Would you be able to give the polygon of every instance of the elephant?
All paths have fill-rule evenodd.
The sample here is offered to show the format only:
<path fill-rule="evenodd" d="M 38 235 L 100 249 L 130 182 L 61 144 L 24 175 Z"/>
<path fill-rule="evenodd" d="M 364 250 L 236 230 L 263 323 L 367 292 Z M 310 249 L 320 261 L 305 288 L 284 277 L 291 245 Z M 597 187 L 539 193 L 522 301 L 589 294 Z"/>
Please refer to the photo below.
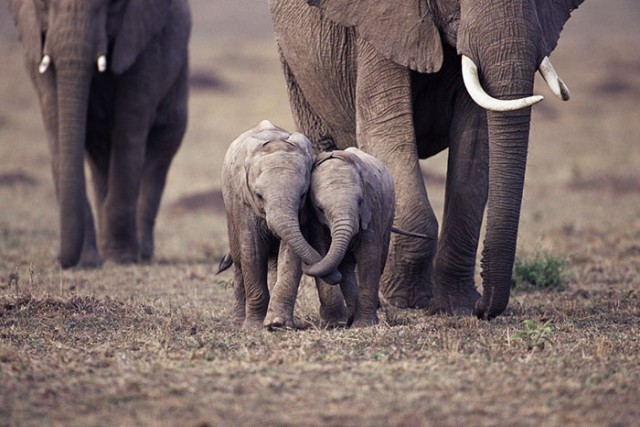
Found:
<path fill-rule="evenodd" d="M 234 296 L 233 319 L 247 329 L 280 327 L 295 328 L 293 316 L 295 302 L 302 273 L 301 262 L 316 264 L 322 259 L 318 252 L 310 246 L 301 230 L 301 224 L 305 224 L 304 207 L 308 191 L 313 160 L 311 142 L 302 134 L 289 132 L 276 126 L 267 119 L 237 137 L 230 145 L 223 160 L 222 175 L 222 192 L 226 213 L 230 252 L 220 264 L 220 270 L 234 265 Z M 335 284 L 340 278 L 337 271 L 327 273 L 325 280 Z M 270 270 L 275 278 L 270 296 L 268 280 Z"/>
<path fill-rule="evenodd" d="M 188 69 L 188 44 L 191 28 L 190 8 L 186 0 L 9 0 L 9 7 L 23 46 L 26 67 L 38 95 L 52 160 L 53 179 L 59 208 L 60 248 L 58 258 L 61 267 L 99 267 L 103 262 L 128 263 L 152 260 L 154 250 L 154 226 L 170 164 L 181 143 L 187 125 Z M 96 228 L 86 189 L 84 170 L 85 153 L 92 177 L 95 198 Z"/>
<path fill-rule="evenodd" d="M 543 99 L 533 93 L 534 75 L 539 70 L 554 94 L 567 101 L 570 91 L 554 70 L 548 57 L 556 45 L 563 25 L 582 0 L 409 0 L 405 2 L 364 0 L 268 0 L 295 126 L 313 142 L 315 152 L 357 147 L 381 160 L 392 171 L 396 194 L 395 227 L 426 235 L 432 239 L 415 239 L 393 234 L 380 291 L 387 302 L 401 308 L 422 307 L 434 312 L 476 316 L 488 320 L 502 314 L 508 305 L 524 182 L 532 105 Z M 429 200 L 418 160 L 430 157 L 448 148 L 448 161 L 444 209 L 441 230 Z M 482 295 L 475 287 L 475 266 L 485 208 L 486 226 L 482 255 Z"/>
<path fill-rule="evenodd" d="M 303 272 L 315 277 L 321 302 L 320 313 L 323 321 L 330 325 L 345 323 L 354 327 L 370 326 L 378 323 L 376 312 L 379 305 L 378 295 L 380 279 L 386 262 L 395 211 L 395 193 L 393 179 L 389 170 L 381 161 L 353 146 L 347 149 L 320 153 L 316 158 L 312 171 L 309 193 L 310 214 L 307 223 L 310 244 L 325 256 L 315 265 L 303 265 Z M 332 285 L 328 285 L 319 278 L 337 269 L 341 273 L 340 289 Z"/>

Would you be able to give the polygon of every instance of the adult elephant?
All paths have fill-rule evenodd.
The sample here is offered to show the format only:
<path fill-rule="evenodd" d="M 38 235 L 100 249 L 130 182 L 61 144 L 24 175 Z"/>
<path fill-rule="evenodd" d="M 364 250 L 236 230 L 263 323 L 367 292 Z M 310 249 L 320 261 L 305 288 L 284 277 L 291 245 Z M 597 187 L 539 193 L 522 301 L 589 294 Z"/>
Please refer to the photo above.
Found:
<path fill-rule="evenodd" d="M 153 253 L 153 228 L 170 163 L 180 144 L 186 127 L 187 113 L 188 41 L 192 24 L 187 0 L 9 0 L 9 7 L 22 40 L 26 65 L 38 94 L 52 157 L 52 168 L 60 215 L 60 262 L 62 267 L 100 265 L 103 259 L 124 263 L 150 259 Z M 99 226 L 99 254 L 92 212 L 85 191 L 84 164 L 85 150 L 92 173 Z"/>
<path fill-rule="evenodd" d="M 547 57 L 556 45 L 562 26 L 582 0 L 408 0 L 403 2 L 367 0 L 270 0 L 270 7 L 296 125 L 321 150 L 357 146 L 385 162 L 394 177 L 397 199 L 395 226 L 431 236 L 433 240 L 394 235 L 381 285 L 382 294 L 388 302 L 400 307 L 423 307 L 429 304 L 433 310 L 492 318 L 503 312 L 508 305 L 527 155 L 531 106 L 543 98 L 532 95 L 535 71 L 539 69 L 557 96 L 568 100 L 569 92 L 554 71 Z M 449 147 L 445 206 L 441 234 L 437 241 L 438 225 L 423 184 L 418 159 L 431 156 Z M 485 206 L 488 214 L 482 261 L 483 295 L 478 294 L 474 281 L 476 256 Z"/>

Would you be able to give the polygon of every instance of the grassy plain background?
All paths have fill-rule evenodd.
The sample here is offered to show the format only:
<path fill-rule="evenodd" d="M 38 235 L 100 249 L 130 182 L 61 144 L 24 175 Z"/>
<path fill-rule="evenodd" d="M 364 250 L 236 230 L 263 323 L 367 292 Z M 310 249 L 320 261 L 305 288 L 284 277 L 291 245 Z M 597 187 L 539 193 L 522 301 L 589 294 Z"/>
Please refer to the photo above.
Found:
<path fill-rule="evenodd" d="M 19 45 L 5 7 L 0 8 L 0 319 L 0 425 L 461 425 L 638 425 L 640 392 L 640 124 L 637 99 L 640 95 L 640 4 L 635 0 L 587 0 L 568 23 L 551 60 L 574 94 L 570 103 L 560 103 L 539 80 L 536 88 L 548 99 L 535 107 L 518 251 L 522 258 L 542 251 L 568 260 L 563 291 L 548 293 L 514 293 L 507 313 L 490 323 L 468 318 L 429 316 L 419 311 L 381 310 L 381 326 L 364 330 L 321 330 L 312 284 L 304 282 L 296 312 L 303 331 L 247 332 L 234 328 L 229 321 L 231 300 L 230 275 L 214 276 L 215 264 L 226 248 L 226 227 L 219 196 L 219 170 L 226 147 L 235 136 L 265 118 L 292 129 L 288 102 L 273 40 L 266 2 L 251 0 L 191 0 L 195 25 L 191 45 L 192 85 L 189 131 L 172 168 L 157 226 L 157 261 L 151 266 L 115 266 L 96 271 L 60 271 L 53 262 L 58 245 L 56 204 L 50 174 L 49 157 L 35 94 L 25 74 Z M 436 214 L 441 215 L 446 153 L 422 163 Z"/>

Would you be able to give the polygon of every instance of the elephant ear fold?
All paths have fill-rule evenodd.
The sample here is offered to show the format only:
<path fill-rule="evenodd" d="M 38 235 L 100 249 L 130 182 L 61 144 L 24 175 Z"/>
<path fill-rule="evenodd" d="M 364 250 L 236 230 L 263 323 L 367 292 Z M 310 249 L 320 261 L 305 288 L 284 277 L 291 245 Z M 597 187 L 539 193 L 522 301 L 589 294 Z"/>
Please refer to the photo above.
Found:
<path fill-rule="evenodd" d="M 584 0 L 536 0 L 536 7 L 539 21 L 541 25 L 546 45 L 546 50 L 545 55 L 548 55 L 556 48 L 561 31 L 565 23 L 569 18 L 572 11 L 578 7 Z"/>
<path fill-rule="evenodd" d="M 123 7 L 125 8 L 120 28 L 116 35 L 111 62 L 111 68 L 114 73 L 118 74 L 122 73 L 132 66 L 138 55 L 148 44 L 162 29 L 166 24 L 169 13 L 170 4 L 170 0 L 131 0 Z"/>
<path fill-rule="evenodd" d="M 8 0 L 9 11 L 15 23 L 23 48 L 26 60 L 28 64 L 38 64 L 42 58 L 43 52 L 42 39 L 43 41 L 43 34 L 47 29 L 42 27 L 46 21 L 46 17 L 40 15 L 44 12 L 36 8 L 35 3 L 32 1 Z"/>
<path fill-rule="evenodd" d="M 389 1 L 385 2 L 377 0 L 306 0 L 309 5 L 320 8 L 328 19 L 342 25 L 355 28 L 361 38 L 367 41 L 383 56 L 399 64 L 420 72 L 437 72 L 441 67 L 443 60 L 443 53 L 440 34 L 434 22 L 431 12 L 424 1 L 418 0 Z"/>

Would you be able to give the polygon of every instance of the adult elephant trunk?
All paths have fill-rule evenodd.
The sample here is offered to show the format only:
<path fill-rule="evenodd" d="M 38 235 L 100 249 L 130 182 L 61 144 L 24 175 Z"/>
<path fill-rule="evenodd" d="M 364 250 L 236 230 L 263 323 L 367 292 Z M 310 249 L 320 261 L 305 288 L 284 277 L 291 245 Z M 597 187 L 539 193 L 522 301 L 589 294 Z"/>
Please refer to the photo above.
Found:
<path fill-rule="evenodd" d="M 345 217 L 346 219 L 334 221 L 331 228 L 331 244 L 327 253 L 323 259 L 313 265 L 309 265 L 304 268 L 305 273 L 317 277 L 323 276 L 336 269 L 344 257 L 356 230 L 356 227 L 352 219 Z"/>
<path fill-rule="evenodd" d="M 495 111 L 487 110 L 487 116 L 489 143 L 489 165 L 487 215 L 487 222 L 482 261 L 483 294 L 481 299 L 477 302 L 475 312 L 479 317 L 490 319 L 502 313 L 508 304 L 512 282 L 512 272 L 515 254 L 527 156 L 531 113 L 531 107 L 525 101 L 520 109 Z M 536 71 L 538 55 L 533 46 L 523 46 L 521 41 L 527 38 L 515 36 L 513 40 L 502 41 L 497 48 L 499 52 L 488 50 L 485 57 L 495 59 L 490 63 L 481 64 L 481 82 L 488 95 L 500 100 L 515 100 L 532 99 L 534 75 Z"/>
<path fill-rule="evenodd" d="M 322 259 L 321 255 L 309 244 L 302 234 L 300 229 L 298 216 L 296 209 L 292 208 L 288 210 L 282 208 L 286 204 L 279 204 L 279 207 L 275 213 L 273 209 L 267 211 L 267 219 L 268 227 L 286 244 L 298 255 L 305 264 L 316 264 Z M 338 283 L 341 277 L 337 271 L 331 272 L 330 270 L 324 278 L 328 283 Z"/>
<path fill-rule="evenodd" d="M 54 149 L 53 163 L 60 213 L 60 263 L 63 268 L 71 267 L 77 264 L 80 258 L 84 241 L 86 196 L 84 170 L 84 157 L 86 134 L 86 120 L 93 61 L 89 42 L 92 38 L 88 28 L 84 28 L 82 17 L 74 16 L 73 19 L 64 19 L 65 26 L 51 31 L 51 40 L 47 40 L 55 71 L 58 120 L 57 145 Z"/>

